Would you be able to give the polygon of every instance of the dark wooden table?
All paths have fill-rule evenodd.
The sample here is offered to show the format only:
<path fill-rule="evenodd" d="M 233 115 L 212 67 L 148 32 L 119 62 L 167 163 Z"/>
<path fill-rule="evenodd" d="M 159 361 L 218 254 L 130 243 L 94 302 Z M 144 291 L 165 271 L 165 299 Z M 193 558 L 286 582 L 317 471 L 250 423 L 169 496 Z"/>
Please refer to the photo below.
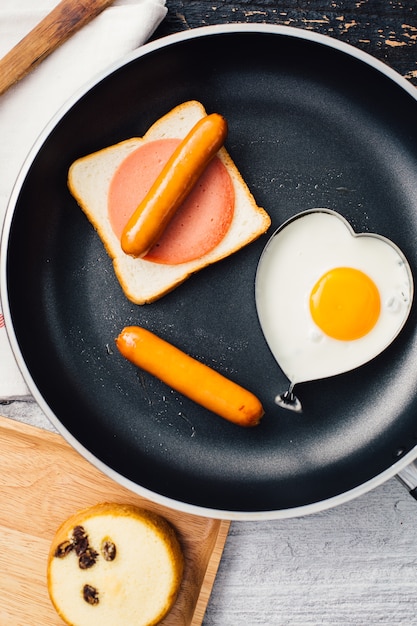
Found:
<path fill-rule="evenodd" d="M 285 25 L 310 30 L 329 36 L 353 45 L 386 63 L 417 86 L 417 0 L 257 0 L 243 0 L 239 2 L 200 0 L 167 0 L 168 15 L 155 34 L 156 37 L 200 26 L 227 23 L 265 23 Z"/>

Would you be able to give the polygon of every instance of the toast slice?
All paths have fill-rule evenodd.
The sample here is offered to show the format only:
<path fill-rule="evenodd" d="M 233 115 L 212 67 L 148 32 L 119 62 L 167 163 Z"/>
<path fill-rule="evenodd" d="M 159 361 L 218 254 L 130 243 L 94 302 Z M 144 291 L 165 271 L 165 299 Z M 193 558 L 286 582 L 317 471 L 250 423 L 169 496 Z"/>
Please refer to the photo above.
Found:
<path fill-rule="evenodd" d="M 96 230 L 113 262 L 114 271 L 127 298 L 133 302 L 140 305 L 153 302 L 184 282 L 191 275 L 209 265 L 225 258 L 255 240 L 269 228 L 271 221 L 269 216 L 263 208 L 259 207 L 226 149 L 222 147 L 217 155 L 226 167 L 232 180 L 235 196 L 235 203 L 233 219 L 225 236 L 215 248 L 197 259 L 174 265 L 163 264 L 140 258 L 131 257 L 123 252 L 119 239 L 115 234 L 108 218 L 108 191 L 114 174 L 124 159 L 145 142 L 168 138 L 182 139 L 206 112 L 202 104 L 196 101 L 188 101 L 176 107 L 152 125 L 143 137 L 131 138 L 76 160 L 69 169 L 68 184 L 70 191 Z"/>

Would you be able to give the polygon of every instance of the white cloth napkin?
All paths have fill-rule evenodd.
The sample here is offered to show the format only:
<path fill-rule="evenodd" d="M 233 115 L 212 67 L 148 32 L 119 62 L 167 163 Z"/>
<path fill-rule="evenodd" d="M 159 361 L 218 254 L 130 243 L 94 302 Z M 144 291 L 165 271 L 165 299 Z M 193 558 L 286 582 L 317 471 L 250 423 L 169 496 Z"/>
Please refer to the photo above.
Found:
<path fill-rule="evenodd" d="M 42 130 L 60 107 L 81 87 L 100 72 L 146 41 L 166 15 L 165 0 L 117 0 L 57 49 L 29 74 L 0 97 L 0 231 L 2 226 L 9 197 L 20 169 L 29 151 Z M 34 5 L 33 0 L 0 0 L 0 57 L 2 57 L 25 35 L 57 4 L 57 0 L 42 0 Z M 17 398 L 30 394 L 18 368 L 8 341 L 3 315 L 0 309 L 0 400 Z"/>

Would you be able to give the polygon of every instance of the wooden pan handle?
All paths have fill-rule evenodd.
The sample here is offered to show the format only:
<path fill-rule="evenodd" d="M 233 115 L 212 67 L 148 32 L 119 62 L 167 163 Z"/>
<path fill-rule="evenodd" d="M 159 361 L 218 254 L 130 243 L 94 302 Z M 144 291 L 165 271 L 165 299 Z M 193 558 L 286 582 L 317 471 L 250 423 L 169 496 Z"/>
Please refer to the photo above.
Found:
<path fill-rule="evenodd" d="M 22 78 L 75 32 L 92 19 L 113 2 L 113 0 L 62 0 L 43 20 L 0 60 L 0 95 Z"/>

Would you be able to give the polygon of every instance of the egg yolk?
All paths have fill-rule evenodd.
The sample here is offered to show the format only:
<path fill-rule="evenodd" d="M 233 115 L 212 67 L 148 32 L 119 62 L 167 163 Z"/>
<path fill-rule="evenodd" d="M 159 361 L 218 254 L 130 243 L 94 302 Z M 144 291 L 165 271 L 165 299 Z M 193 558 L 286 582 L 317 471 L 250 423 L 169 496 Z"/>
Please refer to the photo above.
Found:
<path fill-rule="evenodd" d="M 347 267 L 337 267 L 324 274 L 316 283 L 310 295 L 310 311 L 314 321 L 325 334 L 335 339 L 343 341 L 349 341 L 358 339 L 370 332 L 378 320 L 381 308 L 379 292 L 374 282 L 364 273 L 358 269 Z"/>

